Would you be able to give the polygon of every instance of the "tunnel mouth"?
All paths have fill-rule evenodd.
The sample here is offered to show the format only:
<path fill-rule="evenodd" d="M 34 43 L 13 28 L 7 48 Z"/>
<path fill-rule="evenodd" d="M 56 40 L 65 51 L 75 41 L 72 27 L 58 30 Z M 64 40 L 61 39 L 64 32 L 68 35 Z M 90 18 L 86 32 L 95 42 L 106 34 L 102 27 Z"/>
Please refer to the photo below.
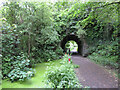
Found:
<path fill-rule="evenodd" d="M 66 50 L 65 46 L 68 41 L 72 41 L 76 42 L 77 46 L 78 44 L 78 48 L 77 52 L 76 52 L 72 54 L 77 54 L 82 55 L 82 41 L 79 39 L 81 38 L 79 38 L 75 35 L 67 35 L 66 38 L 65 36 L 61 42 L 61 46 L 64 52 L 66 52 Z"/>
<path fill-rule="evenodd" d="M 70 52 L 73 56 L 73 54 L 78 54 L 78 45 L 75 41 L 72 40 L 68 41 L 65 45 L 65 50 L 68 50 L 66 51 L 70 50 Z"/>

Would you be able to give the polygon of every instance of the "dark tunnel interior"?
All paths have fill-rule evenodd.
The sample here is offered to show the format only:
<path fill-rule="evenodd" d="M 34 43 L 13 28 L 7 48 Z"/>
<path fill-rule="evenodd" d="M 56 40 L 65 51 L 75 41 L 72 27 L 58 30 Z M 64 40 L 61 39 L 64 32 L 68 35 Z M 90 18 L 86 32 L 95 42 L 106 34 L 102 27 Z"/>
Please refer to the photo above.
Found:
<path fill-rule="evenodd" d="M 73 35 L 67 35 L 66 38 L 65 36 L 61 42 L 61 46 L 65 53 L 66 51 L 65 44 L 69 41 L 73 40 L 74 41 L 77 43 L 78 47 L 78 54 L 81 55 L 82 53 L 82 42 L 77 36 Z"/>

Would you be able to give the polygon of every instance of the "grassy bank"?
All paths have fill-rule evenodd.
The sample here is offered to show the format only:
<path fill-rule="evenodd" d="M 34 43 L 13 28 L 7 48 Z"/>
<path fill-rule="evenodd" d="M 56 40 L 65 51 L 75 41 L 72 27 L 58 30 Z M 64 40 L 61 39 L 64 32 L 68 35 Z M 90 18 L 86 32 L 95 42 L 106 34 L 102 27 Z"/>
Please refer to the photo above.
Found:
<path fill-rule="evenodd" d="M 35 68 L 34 68 L 36 71 L 35 76 L 30 79 L 23 82 L 19 82 L 19 81 L 11 83 L 10 81 L 6 79 L 4 80 L 2 80 L 2 88 L 43 88 L 45 83 L 43 82 L 44 80 L 44 75 L 46 71 L 47 66 L 50 66 L 48 65 L 53 66 L 60 66 L 60 63 L 58 63 L 62 60 L 57 60 L 53 61 L 42 63 L 37 64 Z"/>

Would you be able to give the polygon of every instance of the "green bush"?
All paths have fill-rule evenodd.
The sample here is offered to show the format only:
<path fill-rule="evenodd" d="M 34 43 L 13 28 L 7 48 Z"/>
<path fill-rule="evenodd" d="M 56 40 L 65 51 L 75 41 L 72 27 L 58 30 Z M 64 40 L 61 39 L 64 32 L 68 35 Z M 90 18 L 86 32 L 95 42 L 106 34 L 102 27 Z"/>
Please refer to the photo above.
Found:
<path fill-rule="evenodd" d="M 42 62 L 46 62 L 50 60 L 54 60 L 59 59 L 59 55 L 58 54 L 57 55 L 55 51 L 51 50 L 44 50 L 43 52 L 39 52 L 39 56 L 36 62 L 41 63 Z"/>
<path fill-rule="evenodd" d="M 34 70 L 31 69 L 33 68 L 29 68 L 30 62 L 31 61 L 27 59 L 26 56 L 25 57 L 23 53 L 21 56 L 18 56 L 14 57 L 15 62 L 14 60 L 13 62 L 10 58 L 4 58 L 5 61 L 9 61 L 5 63 L 4 63 L 2 68 L 3 72 L 3 76 L 5 76 L 2 78 L 9 78 L 11 82 L 12 81 L 15 81 L 20 80 L 18 81 L 23 81 L 28 78 L 32 77 L 34 74 Z"/>
<path fill-rule="evenodd" d="M 104 65 L 106 65 L 116 69 L 118 69 L 119 63 L 119 58 L 118 60 L 119 55 L 118 46 L 118 41 L 117 40 L 115 41 L 110 42 L 110 41 L 103 44 L 99 44 L 96 46 L 92 48 L 90 48 L 91 55 L 89 55 L 89 58 L 97 63 Z"/>
<path fill-rule="evenodd" d="M 49 87 L 54 88 L 80 88 L 80 85 L 78 80 L 74 71 L 74 66 L 68 62 L 68 55 L 65 55 L 63 58 L 63 60 L 61 62 L 62 65 L 59 67 L 49 67 L 48 71 L 46 73 L 45 78 L 46 76 L 46 81 L 45 81 L 48 86 L 49 84 Z"/>
<path fill-rule="evenodd" d="M 116 64 L 117 56 L 105 57 L 107 56 L 102 56 L 96 53 L 91 54 L 93 55 L 89 55 L 89 58 L 99 64 L 106 65 L 104 66 L 109 66 L 116 69 L 120 66 L 119 65 L 117 62 Z"/>
<path fill-rule="evenodd" d="M 75 74 L 74 69 L 70 64 L 65 64 L 67 65 L 62 65 L 59 67 L 52 67 L 52 69 L 47 72 L 46 75 L 47 81 L 46 81 L 49 86 L 50 84 L 51 88 L 79 88 L 80 86 Z"/>
<path fill-rule="evenodd" d="M 57 55 L 61 56 L 62 54 L 63 56 L 63 50 L 60 46 L 58 47 L 57 47 L 56 51 L 55 51 Z"/>
<path fill-rule="evenodd" d="M 8 76 L 10 79 L 10 81 L 13 81 L 11 82 L 16 81 L 24 81 L 26 79 L 30 79 L 34 74 L 33 70 L 26 67 L 22 70 L 20 69 L 22 68 L 16 68 L 11 71 L 8 75 Z"/>
<path fill-rule="evenodd" d="M 72 61 L 71 56 L 70 56 L 66 54 L 63 56 L 63 57 L 61 62 L 59 63 L 64 64 L 68 64 L 70 58 L 70 63 L 72 63 Z"/>

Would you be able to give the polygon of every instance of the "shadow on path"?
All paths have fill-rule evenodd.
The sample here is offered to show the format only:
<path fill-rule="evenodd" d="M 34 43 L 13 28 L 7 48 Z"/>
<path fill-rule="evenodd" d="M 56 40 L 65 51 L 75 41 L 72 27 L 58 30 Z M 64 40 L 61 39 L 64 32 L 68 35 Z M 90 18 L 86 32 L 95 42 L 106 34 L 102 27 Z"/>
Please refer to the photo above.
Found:
<path fill-rule="evenodd" d="M 76 64 L 80 65 L 80 67 L 75 69 L 77 76 L 80 82 L 83 86 L 89 86 L 91 88 L 118 88 L 118 79 L 115 77 L 110 73 L 103 67 L 92 62 L 88 59 L 84 57 L 77 55 L 72 55 L 72 59 L 74 64 Z"/>

